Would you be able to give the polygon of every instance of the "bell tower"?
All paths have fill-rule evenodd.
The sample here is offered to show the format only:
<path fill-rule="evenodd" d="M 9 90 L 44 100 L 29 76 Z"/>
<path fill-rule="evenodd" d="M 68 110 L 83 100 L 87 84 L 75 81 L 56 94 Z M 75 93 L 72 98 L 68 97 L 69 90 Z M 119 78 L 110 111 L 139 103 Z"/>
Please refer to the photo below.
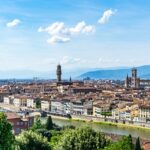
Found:
<path fill-rule="evenodd" d="M 137 70 L 138 69 L 134 68 L 132 70 L 132 88 L 137 88 L 139 86 L 137 80 L 138 80 L 137 75 Z"/>
<path fill-rule="evenodd" d="M 62 73 L 61 69 L 61 65 L 59 65 L 61 64 L 57 65 L 56 76 L 57 74 L 57 82 L 61 82 L 61 77 Z"/>
<path fill-rule="evenodd" d="M 137 70 L 138 69 L 134 68 L 132 70 L 132 78 L 136 79 L 137 77 Z"/>

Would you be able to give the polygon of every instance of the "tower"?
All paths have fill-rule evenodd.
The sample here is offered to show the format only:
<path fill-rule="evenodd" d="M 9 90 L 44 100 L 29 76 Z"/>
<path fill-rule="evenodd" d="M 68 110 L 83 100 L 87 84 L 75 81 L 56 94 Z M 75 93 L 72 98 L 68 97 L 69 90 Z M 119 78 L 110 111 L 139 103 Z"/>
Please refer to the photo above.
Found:
<path fill-rule="evenodd" d="M 71 84 L 72 80 L 71 76 L 70 75 L 70 79 L 69 80 Z"/>
<path fill-rule="evenodd" d="M 137 77 L 137 70 L 138 69 L 134 68 L 132 70 L 132 86 L 131 84 L 132 88 L 138 88 L 139 87 L 138 83 L 140 82 L 137 82 L 138 78 Z"/>
<path fill-rule="evenodd" d="M 137 77 L 137 70 L 138 69 L 134 68 L 132 70 L 132 78 L 136 79 Z"/>
<path fill-rule="evenodd" d="M 129 88 L 129 80 L 128 73 L 125 81 L 125 87 L 128 88 Z"/>
<path fill-rule="evenodd" d="M 56 73 L 57 77 L 57 82 L 61 82 L 61 77 L 62 73 L 61 69 L 61 65 L 59 64 L 57 67 Z"/>

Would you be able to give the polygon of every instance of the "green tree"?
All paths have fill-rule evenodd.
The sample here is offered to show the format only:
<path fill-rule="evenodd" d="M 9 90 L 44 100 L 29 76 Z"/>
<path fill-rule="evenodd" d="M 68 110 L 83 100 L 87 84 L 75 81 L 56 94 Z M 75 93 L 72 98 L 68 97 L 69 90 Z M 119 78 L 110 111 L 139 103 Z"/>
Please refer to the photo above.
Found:
<path fill-rule="evenodd" d="M 51 150 L 51 148 L 48 141 L 47 142 L 47 138 L 43 137 L 42 135 L 32 131 L 26 131 L 24 132 L 23 132 L 17 137 L 16 138 L 17 143 L 18 147 L 19 150 Z"/>
<path fill-rule="evenodd" d="M 135 150 L 143 150 L 141 148 L 140 141 L 139 137 L 136 139 Z"/>
<path fill-rule="evenodd" d="M 71 130 L 64 132 L 63 136 L 60 139 L 60 141 L 54 149 L 59 150 L 98 150 L 103 148 L 110 142 L 105 138 L 104 134 L 100 133 L 101 132 L 96 132 L 90 128 L 88 127 L 81 127 L 83 128 L 78 128 L 74 130 Z"/>
<path fill-rule="evenodd" d="M 56 144 L 57 146 L 59 142 L 62 137 L 62 136 L 65 131 L 61 130 L 62 131 L 51 130 L 52 138 L 51 136 L 50 143 L 51 145 L 54 150 L 56 146 L 57 148 Z M 57 149 L 56 148 L 56 150 L 57 150 Z"/>
<path fill-rule="evenodd" d="M 44 128 L 43 127 L 43 123 L 42 125 L 41 121 L 39 117 L 37 117 L 32 127 L 31 128 L 32 131 L 36 131 L 36 130 Z"/>
<path fill-rule="evenodd" d="M 41 101 L 38 97 L 36 100 L 36 108 L 40 109 L 41 107 Z"/>
<path fill-rule="evenodd" d="M 11 124 L 7 121 L 7 118 L 5 114 L 1 112 L 0 115 L 0 150 L 12 150 L 14 145 L 15 138 L 12 132 L 12 128 Z"/>
<path fill-rule="evenodd" d="M 115 142 L 111 144 L 104 148 L 104 150 L 133 150 L 132 136 L 131 138 L 131 136 L 126 137 L 128 136 L 124 136 L 122 139 L 117 142 Z"/>
<path fill-rule="evenodd" d="M 48 116 L 46 124 L 46 129 L 49 130 L 53 129 L 53 124 L 51 116 Z"/>
<path fill-rule="evenodd" d="M 134 144 L 133 143 L 131 134 L 129 134 L 128 138 L 129 144 L 132 150 L 134 148 Z"/>
<path fill-rule="evenodd" d="M 47 130 L 43 128 L 44 129 L 38 129 L 35 131 L 48 139 L 49 142 L 50 140 L 52 136 L 52 135 L 51 131 Z"/>

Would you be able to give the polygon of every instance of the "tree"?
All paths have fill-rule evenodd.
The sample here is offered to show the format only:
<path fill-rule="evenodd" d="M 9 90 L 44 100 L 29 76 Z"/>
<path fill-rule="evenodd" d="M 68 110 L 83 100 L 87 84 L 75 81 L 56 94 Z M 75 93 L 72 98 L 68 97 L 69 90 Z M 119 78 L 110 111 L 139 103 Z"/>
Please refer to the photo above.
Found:
<path fill-rule="evenodd" d="M 41 106 L 41 101 L 38 97 L 36 100 L 36 108 L 39 108 L 40 110 Z"/>
<path fill-rule="evenodd" d="M 141 148 L 140 141 L 139 137 L 136 139 L 135 150 L 143 150 Z"/>
<path fill-rule="evenodd" d="M 51 116 L 48 116 L 46 124 L 46 129 L 49 130 L 53 129 L 53 124 Z"/>
<path fill-rule="evenodd" d="M 129 134 L 128 138 L 129 144 L 132 150 L 134 148 L 134 144 L 133 143 L 131 134 Z"/>
<path fill-rule="evenodd" d="M 43 137 L 42 135 L 32 131 L 25 131 L 23 132 L 17 137 L 16 138 L 17 143 L 18 147 L 19 150 L 51 150 L 51 148 L 48 141 L 47 142 L 47 138 Z"/>
<path fill-rule="evenodd" d="M 51 145 L 54 150 L 55 150 L 55 147 L 57 147 L 58 143 L 62 137 L 62 136 L 65 131 L 61 130 L 62 131 L 51 130 L 52 138 L 51 136 L 50 143 Z M 57 149 L 56 148 L 56 150 L 57 150 Z"/>
<path fill-rule="evenodd" d="M 81 127 L 83 128 L 78 128 L 74 130 L 70 129 L 69 131 L 64 132 L 63 136 L 61 137 L 59 142 L 55 148 L 54 146 L 54 149 L 59 150 L 98 150 L 103 148 L 110 142 L 105 138 L 104 134 L 100 133 L 101 132 L 96 132 L 90 128 L 88 127 Z"/>
<path fill-rule="evenodd" d="M 104 150 L 133 150 L 133 146 L 132 139 L 131 135 L 127 136 L 125 136 L 120 140 L 117 142 L 115 142 L 111 144 L 104 148 Z"/>
<path fill-rule="evenodd" d="M 36 120 L 31 128 L 32 131 L 34 131 L 38 129 L 42 129 L 43 127 L 42 123 L 41 122 L 40 118 L 36 118 Z"/>
<path fill-rule="evenodd" d="M 40 134 L 44 137 L 46 137 L 49 142 L 52 136 L 52 133 L 49 131 L 45 129 L 37 129 L 36 132 Z"/>
<path fill-rule="evenodd" d="M 14 145 L 15 138 L 12 132 L 12 128 L 11 124 L 7 121 L 7 118 L 5 114 L 1 112 L 0 115 L 0 150 L 12 150 Z"/>

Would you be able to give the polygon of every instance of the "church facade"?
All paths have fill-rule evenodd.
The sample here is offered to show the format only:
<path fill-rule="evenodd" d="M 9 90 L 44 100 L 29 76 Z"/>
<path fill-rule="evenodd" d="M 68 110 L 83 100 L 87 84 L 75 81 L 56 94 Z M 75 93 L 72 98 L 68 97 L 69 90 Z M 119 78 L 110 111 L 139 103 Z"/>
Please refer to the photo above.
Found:
<path fill-rule="evenodd" d="M 150 80 L 144 79 L 140 79 L 137 75 L 137 70 L 138 69 L 134 68 L 130 71 L 132 72 L 132 76 L 130 77 L 127 75 L 125 82 L 125 88 L 132 88 L 136 89 L 143 88 L 150 88 Z"/>

